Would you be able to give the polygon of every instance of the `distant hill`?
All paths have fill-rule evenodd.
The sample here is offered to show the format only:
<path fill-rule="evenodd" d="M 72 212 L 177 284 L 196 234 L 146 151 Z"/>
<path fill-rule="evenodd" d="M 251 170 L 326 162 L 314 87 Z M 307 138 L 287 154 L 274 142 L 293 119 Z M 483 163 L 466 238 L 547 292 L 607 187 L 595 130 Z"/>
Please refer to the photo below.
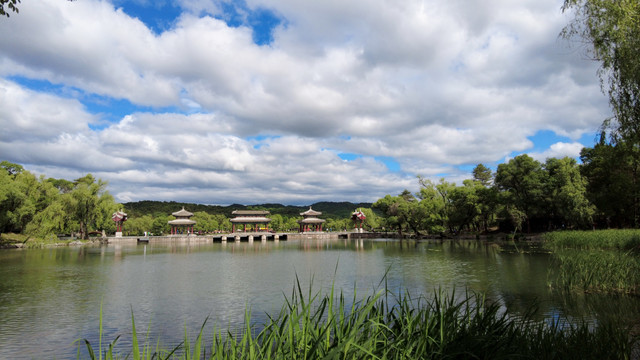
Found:
<path fill-rule="evenodd" d="M 222 214 L 230 218 L 234 210 L 256 209 L 267 210 L 274 214 L 278 214 L 288 217 L 297 217 L 302 212 L 307 210 L 310 206 L 295 206 L 269 203 L 269 204 L 246 205 L 234 204 L 228 206 L 210 205 L 177 202 L 173 201 L 169 202 L 144 200 L 143 201 L 123 203 L 125 210 L 130 217 L 137 217 L 147 215 L 157 216 L 160 215 L 168 215 L 179 210 L 183 207 L 190 212 L 197 212 L 201 211 L 213 214 Z M 323 212 L 322 218 L 332 218 L 337 219 L 349 217 L 352 212 L 358 208 L 371 208 L 372 203 L 330 202 L 320 202 L 310 205 L 314 210 Z"/>

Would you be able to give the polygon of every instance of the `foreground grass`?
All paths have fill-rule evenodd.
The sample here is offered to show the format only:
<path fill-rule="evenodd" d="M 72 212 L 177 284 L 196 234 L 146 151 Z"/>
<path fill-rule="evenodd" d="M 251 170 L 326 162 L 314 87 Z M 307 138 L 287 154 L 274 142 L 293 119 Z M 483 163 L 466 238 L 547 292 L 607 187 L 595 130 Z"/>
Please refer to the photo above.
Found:
<path fill-rule="evenodd" d="M 132 349 L 126 358 L 139 359 L 430 359 L 463 358 L 496 359 L 504 358 L 549 359 L 579 358 L 584 359 L 630 359 L 634 346 L 639 345 L 637 337 L 629 335 L 629 330 L 618 325 L 601 323 L 591 327 L 586 324 L 567 324 L 556 321 L 548 322 L 533 321 L 529 316 L 513 318 L 505 314 L 499 305 L 486 303 L 481 295 L 468 293 L 459 301 L 455 294 L 435 293 L 433 299 L 420 298 L 414 299 L 407 295 L 392 296 L 387 290 L 359 301 L 346 301 L 342 294 L 334 297 L 333 289 L 327 296 L 303 294 L 298 283 L 291 297 L 286 299 L 280 313 L 258 328 L 251 326 L 250 312 L 246 311 L 245 328 L 237 334 L 215 328 L 211 346 L 207 347 L 202 343 L 206 320 L 192 345 L 186 333 L 182 344 L 172 349 L 163 349 L 146 341 L 140 349 L 132 313 Z M 124 357 L 113 352 L 116 339 L 103 349 L 102 340 L 102 321 L 100 321 L 100 341 L 95 351 L 87 340 L 79 340 L 78 358 L 80 358 L 80 348 L 85 346 L 90 359 L 119 359 Z"/>
<path fill-rule="evenodd" d="M 564 249 L 568 248 L 577 249 L 586 249 L 627 250 L 640 250 L 640 230 L 632 229 L 612 229 L 608 230 L 576 231 L 557 231 L 544 234 L 545 246 L 551 249 Z"/>

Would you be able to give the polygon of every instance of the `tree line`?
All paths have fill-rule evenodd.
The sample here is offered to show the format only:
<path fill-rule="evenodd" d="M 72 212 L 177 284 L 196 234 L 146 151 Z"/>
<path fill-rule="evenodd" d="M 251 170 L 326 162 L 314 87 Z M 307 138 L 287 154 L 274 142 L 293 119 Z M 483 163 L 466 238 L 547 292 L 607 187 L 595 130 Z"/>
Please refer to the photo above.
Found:
<path fill-rule="evenodd" d="M 54 240 L 59 235 L 77 234 L 81 239 L 87 239 L 91 233 L 111 235 L 115 232 L 115 224 L 111 219 L 113 212 L 123 209 L 129 216 L 124 226 L 124 235 L 141 235 L 148 232 L 158 235 L 168 234 L 171 230 L 167 222 L 176 218 L 169 214 L 184 206 L 195 215 L 191 218 L 197 222 L 193 230 L 200 233 L 231 232 L 231 211 L 240 209 L 259 210 L 267 210 L 271 212 L 270 228 L 276 231 L 297 231 L 301 212 L 305 211 L 307 207 L 267 204 L 248 206 L 236 204 L 228 206 L 207 205 L 172 202 L 144 201 L 121 204 L 117 203 L 106 189 L 108 183 L 89 174 L 72 181 L 62 179 L 48 178 L 44 175 L 37 177 L 21 165 L 2 160 L 0 164 L 0 233 L 19 233 L 47 240 Z M 348 202 L 320 202 L 312 205 L 317 210 L 322 211 L 326 222 L 324 228 L 331 231 L 339 231 L 352 228 L 353 224 L 349 216 L 356 207 L 371 207 L 370 203 L 355 204 Z M 365 212 L 370 217 L 369 226 L 376 226 L 375 215 L 371 209 L 366 208 Z"/>
<path fill-rule="evenodd" d="M 602 135 L 601 141 L 591 148 L 584 148 L 581 153 L 581 164 L 571 158 L 549 158 L 543 164 L 524 153 L 498 166 L 495 172 L 480 163 L 473 170 L 473 179 L 465 180 L 461 186 L 443 179 L 437 182 L 418 176 L 419 190 L 416 194 L 406 190 L 395 196 L 387 195 L 374 203 L 372 207 L 382 213 L 381 226 L 403 233 L 408 231 L 420 235 L 458 234 L 462 232 L 485 233 L 492 231 L 515 232 L 541 232 L 562 229 L 621 228 L 638 227 L 640 211 L 640 190 L 638 182 L 638 147 L 619 141 L 614 144 L 607 143 Z"/>
<path fill-rule="evenodd" d="M 43 176 L 37 177 L 18 164 L 2 161 L 0 165 L 0 233 L 10 232 L 27 234 L 44 239 L 53 239 L 58 234 L 78 233 L 81 238 L 86 239 L 91 231 L 100 230 L 111 232 L 115 231 L 115 225 L 111 218 L 112 213 L 120 206 L 106 190 L 107 183 L 88 174 L 73 181 L 62 179 L 47 178 Z"/>

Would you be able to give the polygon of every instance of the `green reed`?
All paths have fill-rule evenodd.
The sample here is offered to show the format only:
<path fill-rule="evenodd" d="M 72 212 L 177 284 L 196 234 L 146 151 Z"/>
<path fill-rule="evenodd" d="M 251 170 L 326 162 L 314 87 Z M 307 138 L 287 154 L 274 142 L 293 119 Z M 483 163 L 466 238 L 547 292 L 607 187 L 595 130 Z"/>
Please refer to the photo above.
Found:
<path fill-rule="evenodd" d="M 552 249 L 566 248 L 583 249 L 640 250 L 640 230 L 632 229 L 611 229 L 609 230 L 575 231 L 561 231 L 551 232 L 544 235 L 545 246 Z"/>
<path fill-rule="evenodd" d="M 640 294 L 640 257 L 634 253 L 619 251 L 603 251 L 566 249 L 554 251 L 549 276 L 549 283 L 552 287 L 563 290 L 571 291 L 636 294 Z"/>
<path fill-rule="evenodd" d="M 153 351 L 148 344 L 140 351 L 132 313 L 133 342 L 130 356 L 134 359 L 364 359 L 425 359 L 470 358 L 496 359 L 504 358 L 547 359 L 579 358 L 586 359 L 628 359 L 639 343 L 637 337 L 629 335 L 628 329 L 618 324 L 600 323 L 590 326 L 585 323 L 570 324 L 560 320 L 534 321 L 531 316 L 510 317 L 499 304 L 487 302 L 479 293 L 466 293 L 460 298 L 453 292 L 436 291 L 431 299 L 423 296 L 413 298 L 407 292 L 395 295 L 386 290 L 368 296 L 361 300 L 345 298 L 342 292 L 335 294 L 333 287 L 327 295 L 309 292 L 304 294 L 298 281 L 291 296 L 286 298 L 279 314 L 273 317 L 269 315 L 266 323 L 259 327 L 252 325 L 250 309 L 245 312 L 245 324 L 240 332 L 224 331 L 214 326 L 211 348 L 201 346 L 206 320 L 192 346 L 185 331 L 184 343 L 173 349 L 164 351 L 157 344 Z M 78 340 L 87 346 L 89 359 L 118 359 L 125 358 L 112 352 L 117 338 L 103 350 L 100 330 L 100 343 L 96 352 L 87 340 Z"/>

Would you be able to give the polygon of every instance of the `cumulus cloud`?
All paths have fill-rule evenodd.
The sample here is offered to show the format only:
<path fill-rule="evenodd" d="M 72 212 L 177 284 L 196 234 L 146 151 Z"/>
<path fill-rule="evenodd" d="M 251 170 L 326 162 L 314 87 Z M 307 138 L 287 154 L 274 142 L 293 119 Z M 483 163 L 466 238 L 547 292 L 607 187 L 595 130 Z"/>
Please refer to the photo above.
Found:
<path fill-rule="evenodd" d="M 123 201 L 147 199 L 170 199 L 212 203 L 259 202 L 309 203 L 315 200 L 371 201 L 382 195 L 417 186 L 414 175 L 464 177 L 459 166 L 498 162 L 516 152 L 526 152 L 534 147 L 530 137 L 545 129 L 574 142 L 558 143 L 534 156 L 578 156 L 582 136 L 594 132 L 609 112 L 596 77 L 596 64 L 584 60 L 556 37 L 568 19 L 561 12 L 558 0 L 519 1 L 491 0 L 476 4 L 467 1 L 424 0 L 406 1 L 374 0 L 334 1 L 248 0 L 243 3 L 193 0 L 176 1 L 183 11 L 164 32 L 155 33 L 146 22 L 127 13 L 120 3 L 96 0 L 76 2 L 45 0 L 22 4 L 20 14 L 0 22 L 0 32 L 13 35 L 0 37 L 0 120 L 5 130 L 0 136 L 0 151 L 6 158 L 57 174 L 87 170 L 110 181 L 112 192 Z M 133 109 L 109 123 L 80 96 L 66 95 L 27 85 L 19 79 L 34 79 L 82 93 L 128 102 Z M 247 21 L 252 11 L 265 10 L 282 21 L 272 30 L 272 42 L 265 45 L 254 42 L 255 30 Z M 230 24 L 224 8 L 236 5 L 241 24 Z M 382 159 L 392 159 L 401 169 L 391 171 Z M 352 161 L 341 159 L 340 153 L 358 154 Z"/>
<path fill-rule="evenodd" d="M 552 144 L 549 149 L 542 152 L 536 152 L 528 153 L 531 157 L 541 162 L 545 162 L 549 158 L 561 158 L 568 157 L 575 158 L 579 157 L 581 151 L 584 147 L 584 145 L 577 143 L 573 143 L 557 142 L 559 143 Z"/>

